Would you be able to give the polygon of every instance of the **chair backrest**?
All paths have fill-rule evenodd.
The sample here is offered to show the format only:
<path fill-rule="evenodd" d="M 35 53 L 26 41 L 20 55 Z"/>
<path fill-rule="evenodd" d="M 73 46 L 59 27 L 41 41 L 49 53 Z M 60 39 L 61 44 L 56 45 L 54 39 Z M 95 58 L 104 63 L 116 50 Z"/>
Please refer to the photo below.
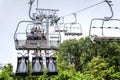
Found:
<path fill-rule="evenodd" d="M 43 65 L 43 61 L 41 57 L 33 57 L 32 60 L 32 75 L 42 75 L 43 73 L 42 67 Z"/>
<path fill-rule="evenodd" d="M 18 57 L 17 60 L 17 64 L 16 75 L 26 75 L 28 72 L 28 65 L 29 61 L 28 63 L 29 59 L 28 61 L 29 57 Z"/>
<path fill-rule="evenodd" d="M 57 75 L 58 73 L 56 61 L 56 58 L 54 57 L 46 57 L 46 65 L 47 71 L 47 75 Z"/>

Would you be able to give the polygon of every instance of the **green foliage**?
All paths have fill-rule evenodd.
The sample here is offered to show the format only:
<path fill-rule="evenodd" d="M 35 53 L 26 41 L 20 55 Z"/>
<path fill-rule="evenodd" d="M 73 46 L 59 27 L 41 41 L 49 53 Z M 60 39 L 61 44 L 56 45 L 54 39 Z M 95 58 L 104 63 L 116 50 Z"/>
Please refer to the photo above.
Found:
<path fill-rule="evenodd" d="M 72 40 L 67 40 L 62 43 L 60 47 L 58 55 L 59 54 L 60 54 L 59 57 L 61 60 L 59 61 L 63 60 L 67 61 L 68 64 L 74 64 L 75 66 L 76 71 L 77 70 L 79 65 L 78 64 L 80 63 L 80 59 L 81 51 L 79 45 L 79 41 L 75 39 L 70 39 Z"/>
<path fill-rule="evenodd" d="M 12 72 L 13 70 L 13 68 L 11 64 L 8 64 L 2 68 L 2 72 L 0 74 L 0 80 L 13 80 L 14 76 L 14 73 Z"/>
<path fill-rule="evenodd" d="M 38 76 L 32 76 L 31 74 L 31 70 L 29 70 L 29 75 L 25 77 L 25 80 L 120 80 L 120 43 L 116 42 L 106 42 L 92 43 L 89 38 L 90 37 L 85 37 L 87 38 L 82 38 L 78 40 L 74 39 L 67 40 L 62 43 L 59 49 L 56 53 L 58 70 L 58 75 L 50 76 L 46 75 L 46 74 Z M 0 73 L 0 80 L 24 80 L 24 77 L 19 77 L 15 76 L 15 75 L 12 71 L 12 66 L 13 65 L 9 64 L 5 66 Z M 32 64 L 30 63 L 29 67 L 30 69 L 32 68 Z M 46 70 L 44 67 L 44 69 L 44 73 Z"/>
<path fill-rule="evenodd" d="M 7 73 L 3 72 L 1 73 L 0 74 L 0 80 L 12 80 Z"/>
<path fill-rule="evenodd" d="M 84 74 L 88 76 L 93 77 L 93 78 L 98 80 L 105 79 L 108 74 L 107 75 L 108 64 L 102 57 L 98 56 L 99 57 L 94 57 L 87 65 L 85 69 L 84 67 Z"/>
<path fill-rule="evenodd" d="M 114 42 L 106 42 L 92 43 L 88 37 L 84 38 L 79 39 L 81 40 L 74 40 L 76 39 L 71 40 L 67 40 L 63 42 L 60 48 L 59 53 L 60 54 L 58 54 L 61 59 L 60 58 L 61 63 L 64 59 L 67 64 L 70 60 L 71 62 L 69 63 L 74 64 L 76 70 L 80 70 L 84 75 L 89 76 L 92 80 L 95 79 L 99 80 L 103 80 L 110 79 L 108 80 L 120 79 L 119 77 L 120 75 L 119 76 L 120 68 L 120 43 Z M 74 59 L 73 60 L 73 61 L 68 59 L 70 59 L 69 55 L 72 55 Z M 77 61 L 77 65 L 76 63 Z"/>

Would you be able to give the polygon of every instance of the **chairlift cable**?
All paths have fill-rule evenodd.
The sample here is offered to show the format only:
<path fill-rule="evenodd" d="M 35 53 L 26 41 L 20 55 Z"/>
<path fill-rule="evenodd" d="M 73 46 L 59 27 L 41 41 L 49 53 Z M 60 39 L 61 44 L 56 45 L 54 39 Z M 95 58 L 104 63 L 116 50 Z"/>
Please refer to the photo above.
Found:
<path fill-rule="evenodd" d="M 106 2 L 104 1 L 98 3 L 85 8 L 78 11 L 75 12 L 78 13 L 88 9 L 96 6 L 100 4 Z"/>
<path fill-rule="evenodd" d="M 76 14 L 86 10 L 90 8 L 94 7 L 105 2 L 106 1 L 102 1 L 102 2 L 97 3 L 88 7 L 87 7 L 75 12 L 62 16 L 60 17 L 64 17 L 72 15 L 73 13 L 77 13 Z"/>

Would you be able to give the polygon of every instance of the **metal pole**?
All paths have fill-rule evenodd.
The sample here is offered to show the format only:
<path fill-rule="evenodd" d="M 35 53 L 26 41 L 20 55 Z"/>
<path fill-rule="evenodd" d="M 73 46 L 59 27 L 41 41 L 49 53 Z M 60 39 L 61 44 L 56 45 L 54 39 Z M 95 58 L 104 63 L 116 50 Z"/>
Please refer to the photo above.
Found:
<path fill-rule="evenodd" d="M 102 37 L 104 34 L 103 28 L 104 24 L 104 20 L 103 20 L 101 28 L 102 30 Z"/>
<path fill-rule="evenodd" d="M 111 1 L 105 0 L 105 1 L 108 5 L 110 9 L 111 13 L 111 17 L 110 15 L 109 20 L 114 16 L 114 13 L 110 3 L 113 1 Z"/>
<path fill-rule="evenodd" d="M 37 0 L 37 10 L 39 6 L 39 0 Z"/>
<path fill-rule="evenodd" d="M 47 20 L 46 27 L 46 37 L 48 41 L 49 39 L 49 18 L 45 19 Z"/>

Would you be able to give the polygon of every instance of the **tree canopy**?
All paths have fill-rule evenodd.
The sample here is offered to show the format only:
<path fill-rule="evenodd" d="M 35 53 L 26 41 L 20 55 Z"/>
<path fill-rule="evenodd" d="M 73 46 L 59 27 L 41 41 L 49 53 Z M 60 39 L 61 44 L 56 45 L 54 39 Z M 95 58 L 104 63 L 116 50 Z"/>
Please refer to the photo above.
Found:
<path fill-rule="evenodd" d="M 64 41 L 62 43 L 60 46 L 59 50 L 54 52 L 56 54 L 55 56 L 57 57 L 58 75 L 54 76 L 49 76 L 45 74 L 44 75 L 36 76 L 31 76 L 30 72 L 29 75 L 25 77 L 21 78 L 19 76 L 15 76 L 15 75 L 12 70 L 12 68 L 13 68 L 11 64 L 9 64 L 3 67 L 1 72 L 0 73 L 0 80 L 24 80 L 22 79 L 29 80 L 120 80 L 120 43 L 116 42 L 102 42 L 94 43 L 88 38 L 90 37 L 85 37 L 87 38 L 82 38 L 78 40 L 76 39 L 72 39 Z M 46 69 L 44 67 L 44 73 Z M 31 62 L 30 64 L 30 69 L 31 67 Z"/>

